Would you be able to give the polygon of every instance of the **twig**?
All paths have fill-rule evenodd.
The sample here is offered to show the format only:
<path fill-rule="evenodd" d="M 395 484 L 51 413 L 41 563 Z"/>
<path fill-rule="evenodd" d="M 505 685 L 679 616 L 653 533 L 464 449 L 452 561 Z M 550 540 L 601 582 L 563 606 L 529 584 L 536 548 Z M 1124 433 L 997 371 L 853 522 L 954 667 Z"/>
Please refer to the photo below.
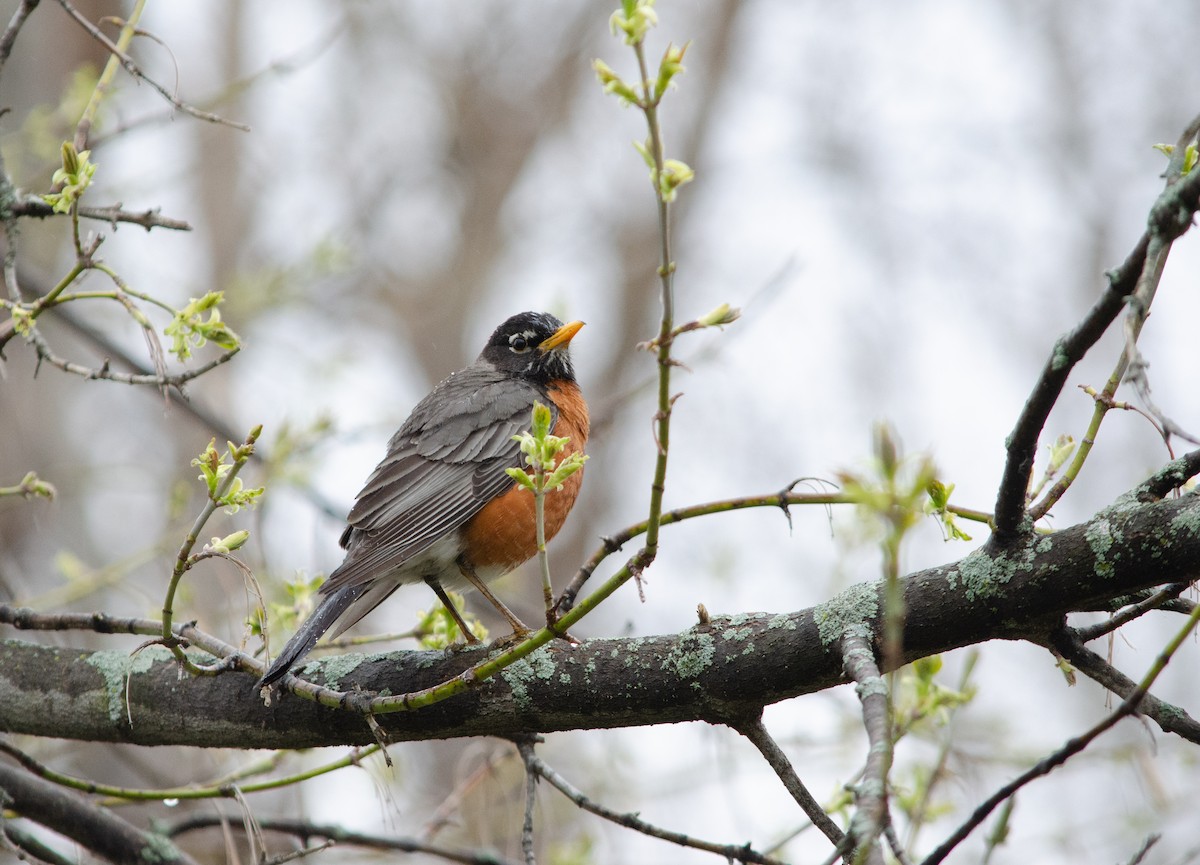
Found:
<path fill-rule="evenodd" d="M 1161 835 L 1156 833 L 1148 835 L 1139 849 L 1129 861 L 1126 865 L 1139 865 L 1143 860 L 1153 846 L 1161 839 Z"/>
<path fill-rule="evenodd" d="M 787 491 L 780 493 L 733 498 L 686 507 L 662 513 L 658 525 L 663 526 L 702 516 L 750 508 L 783 508 L 786 515 L 788 506 L 810 504 L 828 505 L 848 502 L 843 496 L 835 493 L 798 494 Z M 556 601 L 555 610 L 562 612 L 572 609 L 578 593 L 601 562 L 620 549 L 624 544 L 647 531 L 648 521 L 643 521 L 627 527 L 612 535 L 604 537 L 602 545 L 580 569 Z"/>
<path fill-rule="evenodd" d="M 1198 205 L 1197 194 L 1200 190 L 1200 172 L 1194 171 L 1180 181 L 1178 174 L 1187 143 L 1196 136 L 1200 121 L 1197 117 L 1183 134 L 1172 158 L 1167 187 L 1152 207 L 1148 228 L 1124 263 L 1108 275 L 1108 287 L 1079 325 L 1070 333 L 1059 339 L 1009 437 L 1008 455 L 995 507 L 997 534 L 1003 538 L 1018 533 L 1024 514 L 1024 498 L 1033 464 L 1037 440 L 1051 409 L 1057 401 L 1071 369 L 1087 353 L 1124 307 L 1126 298 L 1136 292 L 1149 263 L 1158 258 L 1163 243 L 1168 244 L 1186 231 Z M 1055 502 L 1071 483 L 1072 475 L 1068 470 L 1042 501 Z"/>
<path fill-rule="evenodd" d="M 629 829 L 681 846 L 717 854 L 733 861 L 763 865 L 784 865 L 781 861 L 753 850 L 748 844 L 743 846 L 723 845 L 704 841 L 684 834 L 666 830 L 648 823 L 633 813 L 620 813 L 594 802 L 567 781 L 535 754 L 531 754 L 527 762 L 528 766 L 578 806 L 591 813 Z"/>
<path fill-rule="evenodd" d="M 733 725 L 736 730 L 755 746 L 811 821 L 837 848 L 841 849 L 845 842 L 845 835 L 814 798 L 800 779 L 786 755 L 766 729 L 760 715 L 751 720 Z"/>
<path fill-rule="evenodd" d="M 526 780 L 526 796 L 521 837 L 521 842 L 525 865 L 536 865 L 536 857 L 534 847 L 533 813 L 536 801 L 536 787 L 539 776 L 533 764 L 533 760 L 535 756 L 534 745 L 534 737 L 517 741 L 517 747 L 524 764 Z"/>
<path fill-rule="evenodd" d="M 491 774 L 501 761 L 511 758 L 511 751 L 498 749 L 491 752 L 480 766 L 464 779 L 447 795 L 422 828 L 420 836 L 423 841 L 430 841 L 451 820 L 451 815 L 459 809 L 465 797 Z"/>
<path fill-rule="evenodd" d="M 1145 259 L 1150 237 L 1148 233 L 1142 236 L 1129 256 L 1121 266 L 1108 274 L 1108 285 L 1091 309 L 1073 330 L 1059 338 L 1018 418 L 1008 439 L 1007 458 L 998 493 L 995 511 L 996 533 L 1002 536 L 1017 534 L 1024 514 L 1025 496 L 1033 466 L 1038 437 L 1051 410 L 1058 400 L 1070 372 L 1100 338 L 1124 307 L 1125 297 L 1132 291 Z"/>
<path fill-rule="evenodd" d="M 1126 323 L 1126 346 L 1102 395 L 1111 399 L 1136 354 L 1136 341 L 1149 310 L 1171 243 L 1190 228 L 1192 217 L 1200 205 L 1200 171 L 1181 177 L 1184 153 L 1200 129 L 1200 117 L 1195 118 L 1181 136 L 1168 166 L 1166 187 L 1151 208 L 1148 227 L 1133 252 L 1119 270 L 1109 274 L 1109 288 L 1074 332 L 1059 340 L 1009 439 L 1008 458 L 996 505 L 997 533 L 1003 538 L 1018 533 L 1024 513 L 1024 501 L 1038 436 L 1073 366 L 1083 357 L 1128 301 L 1129 311 Z M 1070 466 L 1028 515 L 1034 520 L 1040 519 L 1071 485 L 1089 455 L 1102 420 L 1109 407 L 1098 399 L 1093 417 Z"/>
<path fill-rule="evenodd" d="M 205 525 L 217 508 L 227 504 L 225 499 L 235 487 L 238 474 L 252 455 L 255 443 L 261 434 L 262 428 L 259 424 L 249 432 L 241 446 L 229 445 L 231 463 L 226 473 L 215 486 L 210 486 L 208 498 L 180 547 L 164 599 L 161 642 L 169 649 L 184 668 L 194 675 L 210 675 L 226 667 L 222 663 L 216 668 L 201 668 L 191 661 L 181 647 L 173 632 L 174 598 L 183 577 L 204 555 L 193 556 L 191 553 Z M 208 452 L 216 459 L 215 452 L 210 444 Z"/>
<path fill-rule="evenodd" d="M 1138 712 L 1152 686 L 1179 647 L 1191 634 L 1200 618 L 1199 605 L 1184 626 L 1168 643 L 1157 657 L 1150 669 L 1114 712 L 1080 736 L 1070 739 L 1059 749 L 1005 785 L 976 808 L 971 817 L 924 860 L 920 865 L 937 865 L 989 815 L 992 810 L 1030 782 L 1049 773 L 1086 748 L 1097 738 L 1124 718 Z"/>
<path fill-rule="evenodd" d="M 869 632 L 863 625 L 848 628 L 842 639 L 841 650 L 846 673 L 856 684 L 856 691 L 860 701 L 869 744 L 868 754 L 862 778 L 856 788 L 857 808 L 848 831 L 848 838 L 855 861 L 884 862 L 878 840 L 889 820 L 888 797 L 888 778 L 892 762 L 891 711 L 889 690 L 876 662 Z M 865 860 L 861 856 L 864 848 L 868 851 Z"/>
<path fill-rule="evenodd" d="M 61 6 L 83 29 L 112 54 L 135 80 L 145 81 L 175 108 L 198 119 L 231 127 L 243 131 L 251 131 L 248 125 L 223 118 L 215 114 L 201 110 L 181 100 L 156 81 L 145 75 L 136 63 L 84 16 L 67 0 L 58 0 Z"/>
<path fill-rule="evenodd" d="M 119 223 L 128 223 L 138 225 L 149 231 L 154 228 L 160 228 L 183 231 L 192 231 L 192 226 L 183 220 L 162 216 L 158 208 L 153 208 L 142 211 L 130 211 L 123 209 L 121 202 L 107 207 L 79 206 L 78 213 L 80 217 L 107 222 L 115 229 Z M 62 215 L 54 211 L 53 207 L 42 199 L 33 197 L 24 197 L 12 207 L 12 214 L 19 217 L 52 218 Z"/>
<path fill-rule="evenodd" d="M 34 345 L 39 359 L 65 372 L 91 380 L 103 380 L 132 385 L 153 385 L 160 388 L 180 388 L 189 381 L 199 377 L 229 361 L 240 351 L 240 346 L 230 349 L 208 362 L 197 367 L 168 375 L 149 373 L 142 374 L 114 372 L 106 362 L 99 367 L 89 367 L 63 358 L 54 353 L 36 326 L 30 328 L 30 338 Z"/>
<path fill-rule="evenodd" d="M 28 17 L 39 4 L 39 0 L 22 0 L 10 20 L 8 25 L 0 39 L 0 70 L 4 66 L 10 55 L 20 30 Z"/>
<path fill-rule="evenodd" d="M 1176 598 L 1190 587 L 1190 583 L 1179 582 L 1167 585 L 1140 601 L 1128 605 L 1113 614 L 1105 621 L 1091 626 L 1075 629 L 1081 643 L 1086 643 L 1112 632 L 1150 611 L 1160 608 L 1166 602 Z"/>
<path fill-rule="evenodd" d="M 1052 645 L 1074 668 L 1122 699 L 1128 698 L 1137 688 L 1137 683 L 1111 665 L 1102 657 L 1085 646 L 1078 633 L 1067 627 L 1052 635 Z M 1172 733 L 1196 744 L 1200 744 L 1200 722 L 1193 718 L 1181 707 L 1166 703 L 1151 693 L 1146 693 L 1137 709 L 1138 713 L 1152 720 L 1165 732 Z"/>
<path fill-rule="evenodd" d="M 312 838 L 324 838 L 337 843 L 381 850 L 426 854 L 463 865 L 519 865 L 513 861 L 491 852 L 478 852 L 453 848 L 426 842 L 419 839 L 381 836 L 352 831 L 334 825 L 313 823 L 296 819 L 279 819 L 267 818 L 258 820 L 259 826 L 264 830 L 294 835 L 306 842 Z M 195 814 L 163 827 L 162 834 L 172 838 L 191 832 L 225 824 L 226 820 L 221 815 Z"/>

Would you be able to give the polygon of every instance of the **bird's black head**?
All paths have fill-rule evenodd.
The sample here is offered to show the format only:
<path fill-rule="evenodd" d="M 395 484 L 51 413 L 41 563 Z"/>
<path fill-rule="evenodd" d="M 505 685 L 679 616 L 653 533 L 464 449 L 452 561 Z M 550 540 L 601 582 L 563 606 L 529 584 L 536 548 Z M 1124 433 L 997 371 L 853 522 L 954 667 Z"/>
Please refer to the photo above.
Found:
<path fill-rule="evenodd" d="M 574 380 L 574 372 L 569 353 L 569 343 L 584 323 L 577 321 L 565 325 L 556 317 L 547 313 L 524 312 L 510 317 L 495 330 L 479 357 L 499 370 L 544 384 L 555 379 Z"/>

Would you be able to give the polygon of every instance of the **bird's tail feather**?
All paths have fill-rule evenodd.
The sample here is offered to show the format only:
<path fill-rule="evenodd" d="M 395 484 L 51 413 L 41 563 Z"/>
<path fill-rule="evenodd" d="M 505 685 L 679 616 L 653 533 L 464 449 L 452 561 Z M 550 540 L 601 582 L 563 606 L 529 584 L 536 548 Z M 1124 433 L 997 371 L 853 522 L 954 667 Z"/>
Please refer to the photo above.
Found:
<path fill-rule="evenodd" d="M 281 679 L 294 666 L 307 655 L 322 635 L 362 596 L 367 586 L 359 584 L 347 586 L 325 597 L 323 601 L 287 643 L 257 684 L 258 688 L 271 685 Z"/>

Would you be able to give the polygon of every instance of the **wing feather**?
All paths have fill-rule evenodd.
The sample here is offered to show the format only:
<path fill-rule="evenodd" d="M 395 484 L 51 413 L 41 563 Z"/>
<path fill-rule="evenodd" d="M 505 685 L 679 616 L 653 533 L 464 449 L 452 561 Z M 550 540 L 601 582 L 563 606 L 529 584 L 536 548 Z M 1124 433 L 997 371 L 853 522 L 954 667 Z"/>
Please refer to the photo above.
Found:
<path fill-rule="evenodd" d="M 351 510 L 343 540 L 348 556 L 321 588 L 326 593 L 392 573 L 427 550 L 442 537 L 466 524 L 488 501 L 505 491 L 513 483 L 504 470 L 522 463 L 519 447 L 511 438 L 529 428 L 531 410 L 535 399 L 554 406 L 545 393 L 532 383 L 516 381 L 497 372 L 488 365 L 479 363 L 442 381 L 415 409 L 389 443 L 387 455 L 372 473 Z M 422 579 L 415 572 L 412 581 Z"/>

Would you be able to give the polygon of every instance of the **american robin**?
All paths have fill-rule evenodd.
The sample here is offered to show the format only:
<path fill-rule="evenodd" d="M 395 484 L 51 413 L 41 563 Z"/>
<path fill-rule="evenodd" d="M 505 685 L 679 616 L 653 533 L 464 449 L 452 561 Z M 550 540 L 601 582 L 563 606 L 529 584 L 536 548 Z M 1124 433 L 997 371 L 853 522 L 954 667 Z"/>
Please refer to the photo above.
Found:
<path fill-rule="evenodd" d="M 550 314 L 526 312 L 509 318 L 494 331 L 475 363 L 443 380 L 417 406 L 388 444 L 387 453 L 357 497 L 340 540 L 347 554 L 320 589 L 323 599 L 267 670 L 258 686 L 278 681 L 309 652 L 322 634 L 336 624 L 335 636 L 352 626 L 404 584 L 426 582 L 454 616 L 468 641 L 477 641 L 446 596 L 446 589 L 476 588 L 502 612 L 516 631 L 529 631 L 484 585 L 532 558 L 537 551 L 534 495 L 516 484 L 505 470 L 522 464 L 522 454 L 513 436 L 529 429 L 532 406 L 539 400 L 553 411 L 552 433 L 571 439 L 562 457 L 584 449 L 589 431 L 589 412 L 576 382 L 568 345 L 584 323 L 577 321 L 565 324 Z M 579 492 L 583 473 L 578 471 L 544 501 L 544 527 L 547 541 L 560 530 Z"/>

